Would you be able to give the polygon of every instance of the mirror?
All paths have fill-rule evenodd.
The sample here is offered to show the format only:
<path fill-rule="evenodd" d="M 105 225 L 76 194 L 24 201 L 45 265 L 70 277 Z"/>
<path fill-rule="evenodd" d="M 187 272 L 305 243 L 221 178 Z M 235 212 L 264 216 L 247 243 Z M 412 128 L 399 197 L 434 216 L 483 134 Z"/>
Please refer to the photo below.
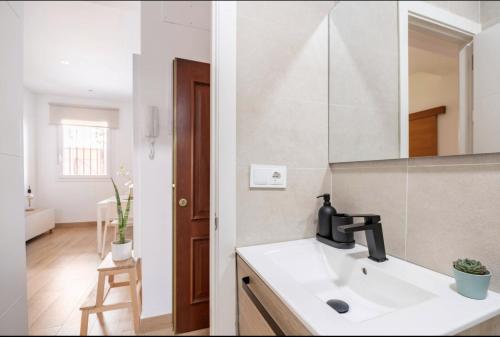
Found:
<path fill-rule="evenodd" d="M 475 22 L 469 18 L 457 20 L 457 16 L 423 1 L 411 2 L 358 2 L 340 1 L 331 11 L 329 19 L 329 160 L 333 163 L 435 156 L 444 156 L 500 152 L 500 62 L 500 2 L 482 1 L 473 2 L 479 16 Z M 407 54 L 407 64 L 403 58 Z"/>
<path fill-rule="evenodd" d="M 332 10 L 329 17 L 329 122 L 329 141 L 330 163 L 400 158 L 399 136 L 399 66 L 398 33 L 398 2 L 360 1 L 340 1 Z"/>
<path fill-rule="evenodd" d="M 417 19 L 410 18 L 408 39 L 409 71 L 409 157 L 457 155 L 500 152 L 500 91 L 498 83 L 500 76 L 500 24 L 484 27 L 481 32 L 475 35 L 464 34 Z"/>

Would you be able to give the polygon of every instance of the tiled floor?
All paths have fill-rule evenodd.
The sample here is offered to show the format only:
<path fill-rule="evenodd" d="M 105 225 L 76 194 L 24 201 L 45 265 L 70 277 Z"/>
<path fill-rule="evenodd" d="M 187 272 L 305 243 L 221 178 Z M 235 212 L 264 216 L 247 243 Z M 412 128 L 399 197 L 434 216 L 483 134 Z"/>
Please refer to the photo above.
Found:
<path fill-rule="evenodd" d="M 96 267 L 100 264 L 100 259 L 96 252 L 96 236 L 95 227 L 84 227 L 68 228 L 55 228 L 52 234 L 46 234 L 29 242 L 27 246 L 28 314 L 30 335 L 78 335 L 80 326 L 80 305 L 97 282 L 97 276 Z M 102 324 L 92 314 L 89 323 L 89 335 L 134 335 L 130 309 L 124 309 L 104 313 L 104 320 Z M 122 289 L 114 289 L 109 298 L 110 301 L 124 299 L 128 299 L 127 287 Z M 158 335 L 173 335 L 172 327 L 164 327 L 157 330 L 154 326 L 145 334 Z M 209 330 L 203 330 L 192 333 L 198 335 L 207 335 Z"/>

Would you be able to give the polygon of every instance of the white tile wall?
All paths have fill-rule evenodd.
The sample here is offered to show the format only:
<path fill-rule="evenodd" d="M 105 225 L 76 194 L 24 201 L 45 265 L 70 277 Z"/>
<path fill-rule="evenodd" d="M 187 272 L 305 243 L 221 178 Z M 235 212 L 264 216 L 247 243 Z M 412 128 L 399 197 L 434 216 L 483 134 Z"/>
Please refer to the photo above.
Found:
<path fill-rule="evenodd" d="M 251 2 L 238 2 L 237 35 L 237 147 L 238 177 L 237 242 L 239 246 L 312 237 L 316 231 L 315 217 L 321 203 L 314 197 L 331 190 L 331 175 L 327 166 L 328 158 L 328 25 L 327 16 L 334 2 L 279 1 L 273 2 Z M 249 190 L 248 185 L 248 172 L 250 163 L 284 165 L 288 167 L 288 187 L 284 190 Z"/>

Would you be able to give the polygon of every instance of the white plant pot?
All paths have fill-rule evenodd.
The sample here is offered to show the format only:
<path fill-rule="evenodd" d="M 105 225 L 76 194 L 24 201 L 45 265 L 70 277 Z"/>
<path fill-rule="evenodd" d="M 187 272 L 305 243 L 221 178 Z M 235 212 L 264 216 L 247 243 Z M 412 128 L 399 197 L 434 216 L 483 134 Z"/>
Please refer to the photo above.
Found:
<path fill-rule="evenodd" d="M 132 240 L 125 240 L 127 241 L 123 244 L 119 244 L 115 242 L 111 242 L 112 259 L 115 261 L 122 261 L 131 258 L 132 254 Z"/>

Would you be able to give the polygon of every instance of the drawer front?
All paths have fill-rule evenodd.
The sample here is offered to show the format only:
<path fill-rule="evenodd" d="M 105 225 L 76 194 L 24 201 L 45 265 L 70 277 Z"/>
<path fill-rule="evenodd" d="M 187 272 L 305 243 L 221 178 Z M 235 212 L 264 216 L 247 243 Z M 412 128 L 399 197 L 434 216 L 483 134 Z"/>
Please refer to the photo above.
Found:
<path fill-rule="evenodd" d="M 300 321 L 273 292 L 253 271 L 238 255 L 237 259 L 238 279 L 238 299 L 240 336 L 249 334 L 258 335 L 275 335 L 281 333 L 285 335 L 312 335 Z M 252 320 L 251 315 L 258 315 L 258 319 Z M 253 304 L 252 297 L 258 304 Z M 248 317 L 242 317 L 249 312 Z M 266 314 L 271 317 L 266 320 Z M 259 305 L 262 307 L 259 312 Z M 276 326 L 273 329 L 273 322 Z M 257 329 L 265 332 L 258 332 Z M 244 283 L 247 283 L 246 288 Z M 261 311 L 265 312 L 262 315 Z M 244 278 L 246 282 L 243 282 Z"/>
<path fill-rule="evenodd" d="M 244 336 L 253 336 L 257 335 L 264 336 L 274 336 L 276 335 L 269 324 L 266 321 L 263 315 L 261 314 L 256 306 L 244 290 L 241 283 L 238 289 L 238 305 L 239 335 Z"/>

